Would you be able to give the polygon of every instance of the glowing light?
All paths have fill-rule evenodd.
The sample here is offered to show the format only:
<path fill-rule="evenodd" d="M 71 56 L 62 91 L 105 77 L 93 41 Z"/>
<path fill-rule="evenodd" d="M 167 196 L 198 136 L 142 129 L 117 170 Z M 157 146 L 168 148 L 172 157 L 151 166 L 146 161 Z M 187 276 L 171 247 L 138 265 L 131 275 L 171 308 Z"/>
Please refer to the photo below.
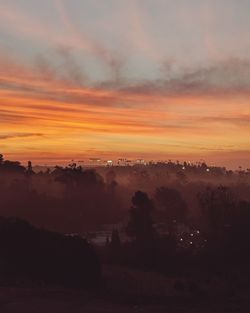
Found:
<path fill-rule="evenodd" d="M 112 166 L 113 165 L 113 161 L 112 160 L 108 160 L 107 163 L 108 166 Z"/>

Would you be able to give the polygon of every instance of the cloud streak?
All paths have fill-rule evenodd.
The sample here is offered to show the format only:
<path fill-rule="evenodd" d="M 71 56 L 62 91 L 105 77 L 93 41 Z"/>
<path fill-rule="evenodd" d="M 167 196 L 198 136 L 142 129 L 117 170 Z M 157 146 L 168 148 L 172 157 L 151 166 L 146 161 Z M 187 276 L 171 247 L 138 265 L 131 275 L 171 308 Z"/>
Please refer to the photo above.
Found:
<path fill-rule="evenodd" d="M 24 10 L 22 11 L 13 5 L 0 4 L 0 28 L 11 38 L 22 38 L 27 46 L 25 51 L 29 52 L 26 62 L 18 47 L 12 54 L 0 52 L 0 138 L 4 152 L 14 156 L 27 156 L 31 154 L 38 159 L 43 151 L 62 160 L 65 156 L 81 155 L 94 151 L 103 155 L 127 155 L 151 157 L 174 155 L 192 155 L 198 157 L 207 153 L 209 157 L 219 151 L 230 154 L 231 158 L 236 157 L 231 151 L 249 151 L 250 97 L 250 60 L 239 56 L 231 57 L 219 55 L 220 59 L 207 61 L 198 65 L 190 62 L 189 67 L 178 65 L 178 58 L 165 57 L 166 62 L 161 62 L 162 52 L 155 43 L 160 41 L 150 35 L 157 32 L 146 31 L 155 20 L 144 7 L 140 10 L 139 2 L 128 1 L 124 7 L 123 21 L 117 27 L 128 29 L 124 34 L 131 45 L 131 51 L 123 49 L 126 45 L 116 50 L 111 48 L 115 33 L 110 31 L 102 41 L 75 22 L 62 0 L 53 0 L 55 11 L 53 16 L 61 28 L 52 26 L 55 21 L 50 19 L 47 23 L 43 23 Z M 135 51 L 139 55 L 138 63 L 143 68 L 152 69 L 153 74 L 140 78 L 132 75 L 138 69 L 131 69 L 132 64 L 130 58 Z M 43 51 L 31 53 L 37 44 L 44 47 Z M 211 32 L 207 30 L 208 37 L 206 41 L 210 46 Z M 101 15 L 100 25 L 104 25 Z M 208 18 L 210 24 L 210 14 Z"/>
<path fill-rule="evenodd" d="M 38 137 L 42 137 L 45 135 L 38 133 L 11 133 L 7 134 L 0 134 L 0 140 L 5 140 L 14 139 L 23 138 Z"/>

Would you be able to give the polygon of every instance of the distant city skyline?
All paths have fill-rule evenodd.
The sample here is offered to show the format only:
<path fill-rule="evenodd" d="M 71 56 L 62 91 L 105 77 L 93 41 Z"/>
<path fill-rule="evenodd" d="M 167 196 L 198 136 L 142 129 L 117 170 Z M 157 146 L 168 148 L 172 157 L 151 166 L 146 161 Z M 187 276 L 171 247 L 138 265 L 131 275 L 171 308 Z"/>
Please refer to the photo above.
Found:
<path fill-rule="evenodd" d="M 74 163 L 76 166 L 89 167 L 97 167 L 116 166 L 127 167 L 137 165 L 142 165 L 165 164 L 169 164 L 169 163 L 182 165 L 186 163 L 189 166 L 200 166 L 205 163 L 208 168 L 218 167 L 225 168 L 228 170 L 249 170 L 249 167 L 245 167 L 240 165 L 236 166 L 226 166 L 216 162 L 208 162 L 204 159 L 195 160 L 177 159 L 143 159 L 139 158 L 131 159 L 111 158 L 113 159 L 97 158 L 88 158 L 81 160 L 75 160 L 73 159 L 69 160 L 65 160 L 46 162 L 37 163 L 36 161 L 30 163 L 35 167 L 40 168 L 47 167 L 64 166 L 62 167 L 72 166 Z M 30 160 L 26 162 L 26 161 L 21 162 L 22 165 L 26 167 Z"/>
<path fill-rule="evenodd" d="M 153 160 L 176 160 L 196 162 L 202 159 L 208 163 L 235 169 L 239 166 L 250 168 L 250 34 L 250 0 L 179 0 L 175 1 L 167 0 L 88 0 L 84 1 L 48 0 L 41 1 L 27 0 L 11 1 L 1 0 L 0 7 L 0 151 L 7 159 L 18 160 L 25 164 L 29 159 L 35 164 L 67 164 L 68 160 L 82 160 L 96 157 L 108 160 L 123 158 Z"/>

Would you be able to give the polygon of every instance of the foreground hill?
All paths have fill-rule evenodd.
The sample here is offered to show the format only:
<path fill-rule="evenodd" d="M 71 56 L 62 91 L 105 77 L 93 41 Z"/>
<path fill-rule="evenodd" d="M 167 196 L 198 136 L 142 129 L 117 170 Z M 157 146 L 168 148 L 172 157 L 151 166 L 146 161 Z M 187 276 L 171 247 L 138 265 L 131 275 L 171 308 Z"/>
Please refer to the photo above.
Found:
<path fill-rule="evenodd" d="M 79 237 L 66 236 L 53 232 L 37 228 L 22 220 L 10 218 L 0 218 L 0 279 L 10 281 L 26 280 L 33 281 L 42 281 L 47 283 L 58 284 L 67 286 L 88 287 L 96 286 L 100 281 L 100 268 L 98 259 L 91 245 Z"/>

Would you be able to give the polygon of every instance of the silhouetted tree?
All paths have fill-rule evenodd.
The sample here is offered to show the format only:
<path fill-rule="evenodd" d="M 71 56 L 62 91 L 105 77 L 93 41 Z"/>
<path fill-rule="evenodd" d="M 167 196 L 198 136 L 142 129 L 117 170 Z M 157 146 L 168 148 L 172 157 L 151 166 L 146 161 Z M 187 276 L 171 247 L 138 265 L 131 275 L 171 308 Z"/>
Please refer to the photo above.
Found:
<path fill-rule="evenodd" d="M 25 168 L 25 167 L 21 165 L 21 163 L 17 161 L 13 161 L 5 160 L 2 159 L 1 168 L 3 171 L 11 173 L 24 173 L 26 169 Z"/>
<path fill-rule="evenodd" d="M 209 231 L 213 233 L 213 235 L 218 235 L 225 225 L 229 222 L 232 211 L 235 206 L 235 200 L 233 195 L 231 191 L 228 187 L 220 186 L 216 188 L 212 188 L 208 187 L 204 192 L 198 194 L 199 201 L 207 222 Z"/>
<path fill-rule="evenodd" d="M 112 248 L 115 250 L 119 250 L 121 246 L 121 244 L 119 232 L 118 230 L 114 229 L 112 232 L 111 239 L 111 243 L 110 243 Z"/>
<path fill-rule="evenodd" d="M 2 154 L 0 154 L 0 165 L 2 165 L 4 160 L 4 158 Z"/>
<path fill-rule="evenodd" d="M 164 217 L 167 221 L 168 226 L 170 234 L 173 230 L 173 226 L 176 222 L 180 223 L 185 221 L 187 216 L 187 205 L 183 198 L 178 190 L 166 187 L 161 187 L 156 189 L 155 195 L 155 199 L 159 209 L 160 209 L 162 213 L 162 217 Z"/>
<path fill-rule="evenodd" d="M 115 187 L 116 188 L 118 184 L 116 180 L 116 174 L 114 170 L 109 170 L 106 174 L 106 178 L 107 190 L 111 192 L 113 195 L 115 191 Z"/>
<path fill-rule="evenodd" d="M 109 236 L 106 236 L 106 240 L 105 245 L 107 247 L 109 247 L 110 243 L 110 240 Z"/>
<path fill-rule="evenodd" d="M 142 265 L 147 267 L 151 267 L 155 265 L 156 257 L 156 232 L 153 226 L 152 215 L 154 208 L 152 200 L 148 197 L 147 193 L 141 191 L 137 191 L 132 198 L 132 206 L 130 210 L 130 218 L 126 229 L 127 235 L 135 239 L 135 249 L 136 262 L 138 262 Z"/>
<path fill-rule="evenodd" d="M 120 236 L 118 230 L 114 229 L 112 232 L 111 238 L 111 242 L 110 243 L 106 242 L 106 247 L 107 245 L 109 256 L 109 260 L 110 258 L 111 263 L 115 263 L 120 262 L 121 252 L 121 245 Z"/>
<path fill-rule="evenodd" d="M 234 259 L 234 261 L 241 262 L 245 262 L 243 261 L 249 262 L 250 254 L 249 248 L 250 236 L 250 202 L 244 201 L 239 201 L 235 206 L 234 210 L 231 213 L 229 224 L 227 228 L 227 236 L 228 234 L 227 243 L 227 252 L 229 253 L 230 257 Z"/>
<path fill-rule="evenodd" d="M 113 182 L 116 178 L 116 174 L 114 170 L 111 169 L 107 171 L 106 176 L 106 182 L 108 185 L 112 183 L 112 180 Z"/>
<path fill-rule="evenodd" d="M 56 181 L 62 182 L 68 190 L 69 194 L 70 194 L 74 195 L 73 191 L 79 188 L 79 187 L 92 188 L 102 188 L 104 185 L 103 179 L 96 171 L 91 169 L 87 170 L 83 170 L 81 166 L 78 167 L 73 164 L 72 166 L 69 166 L 65 168 L 60 167 L 56 167 L 54 171 L 53 170 L 53 174 L 55 177 Z"/>
<path fill-rule="evenodd" d="M 27 174 L 30 175 L 34 174 L 33 167 L 32 166 L 32 162 L 30 161 L 28 161 Z"/>
<path fill-rule="evenodd" d="M 126 230 L 129 237 L 134 237 L 139 244 L 144 243 L 152 239 L 155 235 L 155 231 L 153 225 L 152 217 L 151 215 L 154 208 L 153 203 L 146 193 L 139 191 L 137 191 L 132 198 L 132 206 L 130 210 L 130 218 Z"/>

